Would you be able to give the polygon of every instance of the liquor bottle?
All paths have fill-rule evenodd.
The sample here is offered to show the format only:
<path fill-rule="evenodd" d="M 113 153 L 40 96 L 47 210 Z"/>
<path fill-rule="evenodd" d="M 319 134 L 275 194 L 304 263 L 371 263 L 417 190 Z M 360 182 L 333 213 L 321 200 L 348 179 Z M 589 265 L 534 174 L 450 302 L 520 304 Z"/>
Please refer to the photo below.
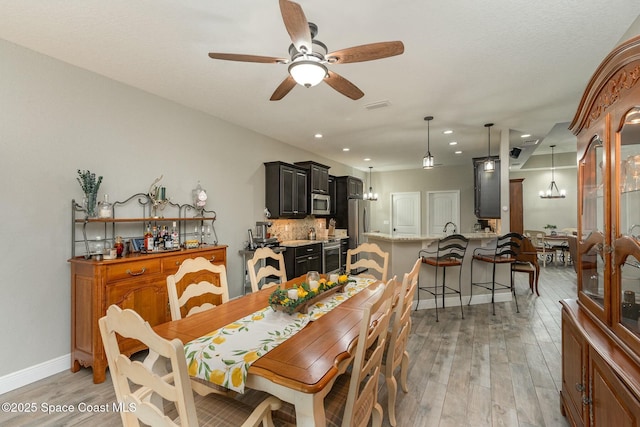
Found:
<path fill-rule="evenodd" d="M 152 230 L 152 240 L 153 244 L 152 246 L 152 250 L 156 251 L 159 245 L 159 235 L 158 230 L 156 225 L 153 225 Z"/>
<path fill-rule="evenodd" d="M 178 232 L 175 220 L 172 225 L 171 235 L 172 245 L 173 249 L 178 249 L 180 245 Z"/>
<path fill-rule="evenodd" d="M 145 252 L 151 252 L 153 249 L 153 235 L 151 229 L 151 225 L 152 224 L 148 223 L 144 236 L 144 246 Z"/>

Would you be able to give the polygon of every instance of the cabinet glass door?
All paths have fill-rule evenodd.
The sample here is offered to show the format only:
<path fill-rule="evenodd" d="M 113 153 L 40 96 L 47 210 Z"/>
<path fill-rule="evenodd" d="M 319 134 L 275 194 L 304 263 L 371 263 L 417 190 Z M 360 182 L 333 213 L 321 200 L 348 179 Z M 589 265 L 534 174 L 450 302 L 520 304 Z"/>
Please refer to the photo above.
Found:
<path fill-rule="evenodd" d="M 580 258 L 581 294 L 585 296 L 604 311 L 605 304 L 604 300 L 605 288 L 605 259 L 604 255 L 605 239 L 604 227 L 605 221 L 605 206 L 604 201 L 606 190 L 606 161 L 604 154 L 603 141 L 597 136 L 593 136 L 590 145 L 581 165 L 582 183 L 582 195 L 581 226 L 582 234 L 579 254 Z"/>
<path fill-rule="evenodd" d="M 640 329 L 638 325 L 638 320 L 640 309 L 640 164 L 640 108 L 634 108 L 626 116 L 623 126 L 616 139 L 618 147 L 615 154 L 619 160 L 616 162 L 614 187 L 618 190 L 613 192 L 614 197 L 618 198 L 619 211 L 614 217 L 616 224 L 613 231 L 615 240 L 617 279 L 614 284 L 612 303 L 616 312 L 613 318 L 634 334 L 640 336 Z"/>

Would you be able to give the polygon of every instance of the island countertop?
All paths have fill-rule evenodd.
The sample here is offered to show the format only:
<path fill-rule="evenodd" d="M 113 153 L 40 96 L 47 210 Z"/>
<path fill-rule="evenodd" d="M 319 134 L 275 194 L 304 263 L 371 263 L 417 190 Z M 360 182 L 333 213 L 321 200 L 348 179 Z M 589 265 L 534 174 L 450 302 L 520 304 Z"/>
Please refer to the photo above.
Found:
<path fill-rule="evenodd" d="M 394 235 L 386 233 L 373 232 L 363 233 L 367 237 L 374 240 L 381 240 L 391 242 L 428 242 L 438 240 L 444 237 L 444 234 L 440 235 Z M 471 240 L 486 239 L 492 239 L 498 237 L 497 233 L 476 232 L 471 232 L 469 233 L 462 233 L 462 235 Z"/>

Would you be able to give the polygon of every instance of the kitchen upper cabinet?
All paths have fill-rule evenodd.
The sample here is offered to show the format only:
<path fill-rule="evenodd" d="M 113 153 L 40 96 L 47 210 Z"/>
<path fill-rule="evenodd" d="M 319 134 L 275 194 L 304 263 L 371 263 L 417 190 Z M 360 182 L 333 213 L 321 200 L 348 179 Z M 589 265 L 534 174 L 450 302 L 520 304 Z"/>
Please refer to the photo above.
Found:
<path fill-rule="evenodd" d="M 498 156 L 491 156 L 495 162 L 495 170 L 491 172 L 484 171 L 484 162 L 487 157 L 477 158 L 473 158 L 474 176 L 474 212 L 477 218 L 486 219 L 491 219 L 500 218 L 500 161 Z"/>
<path fill-rule="evenodd" d="M 266 186 L 265 203 L 273 218 L 299 218 L 304 217 L 309 213 L 307 192 L 308 180 L 308 175 L 306 169 L 282 162 L 269 162 L 265 164 L 265 182 Z"/>
<path fill-rule="evenodd" d="M 303 162 L 295 162 L 294 164 L 307 170 L 309 177 L 309 193 L 325 194 L 329 195 L 329 167 L 312 161 L 307 161 Z"/>
<path fill-rule="evenodd" d="M 336 177 L 336 197 L 339 203 L 348 199 L 363 199 L 363 182 L 361 179 L 351 176 L 342 176 L 340 177 Z"/>

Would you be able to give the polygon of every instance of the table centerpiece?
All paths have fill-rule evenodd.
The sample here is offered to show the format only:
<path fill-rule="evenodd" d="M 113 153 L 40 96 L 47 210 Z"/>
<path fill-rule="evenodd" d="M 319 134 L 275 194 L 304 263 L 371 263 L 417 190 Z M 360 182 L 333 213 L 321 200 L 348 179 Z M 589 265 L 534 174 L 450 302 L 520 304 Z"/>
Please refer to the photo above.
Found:
<path fill-rule="evenodd" d="M 329 296 L 337 292 L 342 292 L 348 282 L 352 282 L 355 280 L 349 279 L 347 275 L 340 275 L 336 281 L 328 280 L 325 278 L 320 278 L 317 282 L 317 287 L 312 288 L 308 282 L 303 282 L 287 289 L 278 286 L 269 297 L 269 305 L 276 311 L 282 311 L 289 314 L 297 312 L 305 314 L 307 313 L 308 308 L 320 300 Z"/>

